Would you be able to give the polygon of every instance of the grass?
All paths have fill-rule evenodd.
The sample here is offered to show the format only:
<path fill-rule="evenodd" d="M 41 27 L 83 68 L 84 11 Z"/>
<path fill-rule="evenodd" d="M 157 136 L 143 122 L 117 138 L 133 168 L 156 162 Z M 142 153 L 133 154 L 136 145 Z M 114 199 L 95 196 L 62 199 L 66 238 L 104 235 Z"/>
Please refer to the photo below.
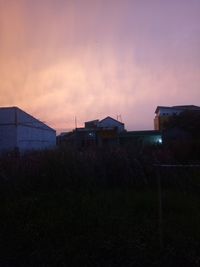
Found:
<path fill-rule="evenodd" d="M 58 151 L 27 156 L 20 159 L 1 159 L 1 166 L 0 211 L 1 215 L 0 226 L 0 266 L 112 266 L 200 266 L 200 227 L 200 201 L 198 185 L 199 171 L 185 172 L 173 171 L 173 175 L 167 172 L 161 173 L 162 216 L 160 225 L 159 214 L 158 187 L 156 173 L 146 161 L 146 155 L 144 160 L 137 158 L 125 151 L 104 151 L 76 153 L 68 151 Z M 163 246 L 160 246 L 160 233 L 161 226 Z"/>
<path fill-rule="evenodd" d="M 118 264 L 119 267 L 123 263 L 132 264 L 132 260 L 137 261 L 141 260 L 144 254 L 148 252 L 147 247 L 156 245 L 158 237 L 156 231 L 157 226 L 155 198 L 151 192 L 146 193 L 146 200 L 145 202 L 142 195 L 131 190 L 122 191 L 118 189 L 89 192 L 79 192 L 69 191 L 53 194 L 37 194 L 19 199 L 14 199 L 6 204 L 2 210 L 4 220 L 1 224 L 2 235 L 1 240 L 3 244 L 4 260 L 8 260 L 8 264 L 19 262 L 24 266 L 31 265 L 38 266 L 42 263 L 60 266 L 64 264 L 75 266 L 79 265 L 92 266 L 95 262 L 102 266 L 109 266 L 109 264 Z"/>

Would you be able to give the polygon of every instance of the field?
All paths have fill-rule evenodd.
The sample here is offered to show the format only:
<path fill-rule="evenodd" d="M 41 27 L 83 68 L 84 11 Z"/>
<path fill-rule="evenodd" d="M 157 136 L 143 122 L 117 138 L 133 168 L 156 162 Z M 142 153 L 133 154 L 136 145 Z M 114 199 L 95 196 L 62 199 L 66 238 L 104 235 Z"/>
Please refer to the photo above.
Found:
<path fill-rule="evenodd" d="M 16 158 L 11 156 L 2 158 L 0 162 L 1 195 L 0 208 L 1 215 L 0 226 L 0 266 L 133 266 L 200 266 L 200 195 L 200 168 L 179 168 L 167 169 L 152 167 L 161 152 L 156 149 L 147 150 L 141 155 L 131 150 L 118 148 L 105 150 L 74 151 L 69 149 L 63 149 L 55 151 L 42 153 L 34 153 Z"/>

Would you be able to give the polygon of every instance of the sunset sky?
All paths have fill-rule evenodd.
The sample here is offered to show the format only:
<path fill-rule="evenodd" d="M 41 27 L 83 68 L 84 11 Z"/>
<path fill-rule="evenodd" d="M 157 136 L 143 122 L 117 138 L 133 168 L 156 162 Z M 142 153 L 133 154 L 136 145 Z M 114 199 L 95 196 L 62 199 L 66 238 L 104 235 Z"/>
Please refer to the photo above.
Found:
<path fill-rule="evenodd" d="M 200 105 L 200 0 L 0 0 L 0 106 L 17 106 L 43 121 L 57 130 L 75 128 L 74 117 L 77 117 L 78 126 L 82 126 L 85 121 L 111 116 L 116 119 L 119 114 L 128 130 L 152 129 L 154 114 L 157 105 L 174 105 L 189 104 Z"/>

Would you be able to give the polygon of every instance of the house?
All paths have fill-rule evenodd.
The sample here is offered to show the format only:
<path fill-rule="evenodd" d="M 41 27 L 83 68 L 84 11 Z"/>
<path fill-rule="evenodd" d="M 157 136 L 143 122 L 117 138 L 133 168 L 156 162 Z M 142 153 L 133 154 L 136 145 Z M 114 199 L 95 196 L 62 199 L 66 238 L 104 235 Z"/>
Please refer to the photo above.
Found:
<path fill-rule="evenodd" d="M 85 122 L 85 128 L 88 129 L 115 129 L 118 131 L 116 132 L 121 132 L 125 130 L 124 125 L 125 124 L 121 122 L 109 116 L 101 120 L 94 120 Z"/>
<path fill-rule="evenodd" d="M 125 123 L 123 123 L 108 116 L 108 117 L 105 118 L 101 120 L 96 119 L 96 120 L 89 121 L 85 122 L 85 127 L 75 129 L 75 135 L 76 143 L 80 148 L 80 146 L 85 147 L 92 146 L 113 145 L 118 144 L 119 142 L 119 133 L 125 131 L 124 124 Z"/>
<path fill-rule="evenodd" d="M 118 133 L 123 132 L 125 130 L 124 123 L 123 123 L 108 116 L 108 117 L 105 118 L 98 122 L 98 126 L 96 127 L 103 129 L 107 129 L 109 128 L 116 129 Z"/>
<path fill-rule="evenodd" d="M 110 117 L 107 117 L 101 120 L 94 120 L 85 122 L 85 127 L 77 128 L 72 132 L 70 133 L 64 134 L 60 133 L 62 134 L 57 138 L 59 140 L 59 144 L 61 145 L 65 143 L 66 144 L 70 144 L 79 148 L 82 147 L 109 145 L 114 145 L 119 143 L 119 133 L 125 131 L 124 127 L 124 123 L 121 123 L 121 122 Z"/>
<path fill-rule="evenodd" d="M 165 124 L 169 119 L 171 117 L 175 115 L 179 115 L 181 113 L 185 111 L 199 111 L 200 113 L 200 107 L 193 105 L 183 105 L 181 106 L 174 106 L 170 107 L 166 106 L 157 106 L 156 110 L 155 111 L 154 125 L 154 129 L 157 130 L 161 131 L 165 129 Z"/>
<path fill-rule="evenodd" d="M 34 150 L 38 150 L 47 149 L 55 147 L 56 143 L 56 131 L 45 124 L 24 111 L 17 107 L 1 107 L 0 110 L 0 153 L 15 151 L 24 152 Z"/>

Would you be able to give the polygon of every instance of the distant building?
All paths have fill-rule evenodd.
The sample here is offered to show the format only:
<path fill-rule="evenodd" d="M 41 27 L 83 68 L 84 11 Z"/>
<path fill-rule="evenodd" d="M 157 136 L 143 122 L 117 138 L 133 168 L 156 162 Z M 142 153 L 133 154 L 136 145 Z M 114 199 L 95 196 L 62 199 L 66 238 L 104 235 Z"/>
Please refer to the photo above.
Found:
<path fill-rule="evenodd" d="M 38 150 L 47 149 L 55 147 L 56 143 L 56 131 L 27 113 L 17 107 L 1 107 L 0 110 L 0 153 L 12 151 L 17 151 L 22 152 L 34 150 Z"/>
<path fill-rule="evenodd" d="M 93 121 L 89 121 L 85 122 L 85 128 L 88 129 L 93 129 L 98 127 L 99 120 L 91 120 Z"/>
<path fill-rule="evenodd" d="M 62 134 L 57 138 L 59 144 L 70 144 L 77 147 L 86 147 L 118 144 L 119 142 L 119 133 L 125 131 L 124 125 L 125 124 L 121 122 L 110 117 L 106 117 L 105 119 L 101 120 L 94 120 L 85 122 L 85 127 L 80 128 L 76 128 L 73 132 L 64 134 L 60 133 Z"/>
<path fill-rule="evenodd" d="M 86 122 L 85 123 L 85 128 L 88 129 L 115 129 L 118 131 L 116 132 L 121 132 L 125 130 L 124 125 L 124 123 L 123 123 L 108 116 L 108 117 L 105 118 L 101 120 L 94 120 Z"/>
<path fill-rule="evenodd" d="M 125 129 L 124 123 L 123 123 L 108 116 L 108 117 L 105 118 L 98 122 L 98 126 L 96 127 L 103 129 L 108 129 L 108 128 L 112 129 L 116 129 L 118 133 L 123 132 Z"/>
<path fill-rule="evenodd" d="M 178 115 L 183 112 L 187 110 L 190 111 L 200 111 L 200 107 L 193 105 L 184 105 L 182 106 L 174 106 L 170 107 L 164 106 L 158 106 L 155 111 L 154 125 L 154 129 L 157 130 L 161 131 L 164 130 L 165 126 L 165 124 L 169 119 L 171 117 L 174 115 Z"/>

